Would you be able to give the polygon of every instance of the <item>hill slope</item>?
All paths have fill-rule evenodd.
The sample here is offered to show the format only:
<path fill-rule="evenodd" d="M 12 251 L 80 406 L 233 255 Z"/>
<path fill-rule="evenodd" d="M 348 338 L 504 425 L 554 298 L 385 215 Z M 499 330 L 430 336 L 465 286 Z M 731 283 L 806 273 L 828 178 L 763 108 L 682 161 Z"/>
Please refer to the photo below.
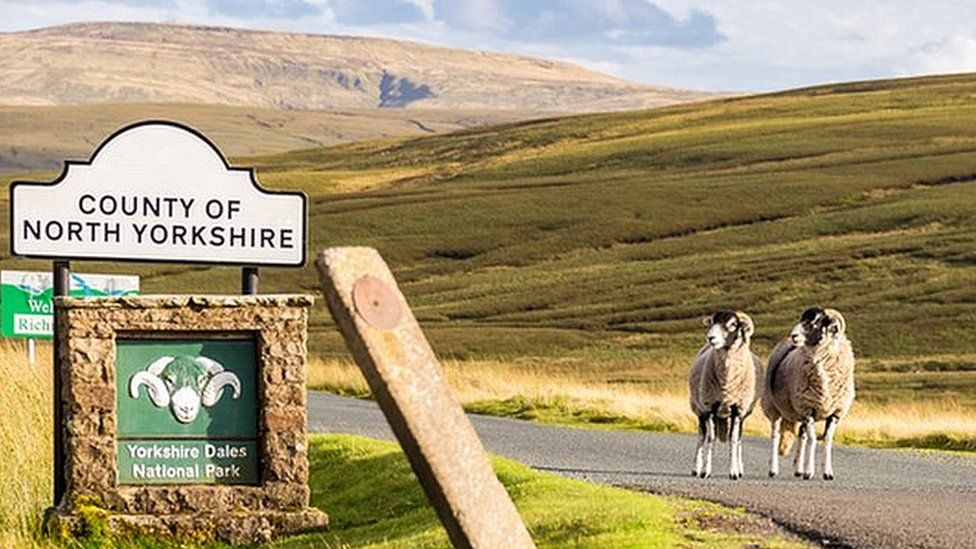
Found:
<path fill-rule="evenodd" d="M 805 307 L 819 302 L 845 311 L 861 364 L 859 391 L 884 386 L 888 392 L 945 391 L 972 402 L 976 371 L 976 171 L 976 75 L 829 87 L 646 111 L 545 120 L 393 142 L 364 143 L 243 160 L 258 165 L 259 179 L 271 186 L 301 188 L 311 194 L 311 244 L 313 252 L 329 245 L 376 245 L 391 264 L 440 352 L 458 357 L 532 355 L 583 357 L 588 365 L 615 356 L 631 366 L 606 374 L 613 379 L 680 379 L 702 339 L 698 316 L 722 306 L 748 309 L 758 324 L 755 347 L 765 354 Z M 240 280 L 235 270 L 174 267 L 144 267 L 146 291 L 199 289 L 232 291 Z M 312 267 L 299 272 L 268 270 L 261 279 L 264 291 L 318 291 Z M 315 306 L 313 349 L 339 353 L 339 339 L 327 326 L 324 307 Z M 383 182 L 380 189 L 336 195 L 334 190 L 361 177 Z M 98 265 L 87 269 L 131 271 L 134 267 Z"/>
<path fill-rule="evenodd" d="M 120 127 L 142 119 L 174 119 L 198 128 L 219 143 L 225 154 L 237 156 L 275 153 L 314 146 L 323 146 L 369 139 L 425 135 L 542 116 L 545 113 L 522 111 L 446 109 L 351 109 L 335 111 L 284 110 L 253 107 L 177 104 L 100 104 L 73 106 L 0 106 L 0 175 L 45 171 L 59 171 L 64 159 L 87 158 L 100 141 Z"/>
<path fill-rule="evenodd" d="M 193 103 L 291 109 L 335 109 L 393 107 L 583 111 L 617 110 L 657 106 L 700 99 L 710 94 L 630 83 L 564 63 L 520 56 L 442 48 L 407 42 L 368 38 L 254 31 L 228 28 L 139 23 L 85 23 L 0 35 L 0 105 L 68 105 L 92 103 Z"/>

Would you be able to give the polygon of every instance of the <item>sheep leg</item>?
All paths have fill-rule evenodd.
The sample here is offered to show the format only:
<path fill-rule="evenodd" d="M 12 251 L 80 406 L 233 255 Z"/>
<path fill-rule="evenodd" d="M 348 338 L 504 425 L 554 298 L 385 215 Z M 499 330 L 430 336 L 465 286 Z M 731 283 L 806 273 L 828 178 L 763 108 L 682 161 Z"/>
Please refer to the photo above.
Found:
<path fill-rule="evenodd" d="M 709 413 L 707 417 L 706 431 L 705 460 L 704 469 L 699 476 L 702 478 L 706 478 L 710 476 L 712 471 L 712 461 L 713 449 L 716 436 L 714 416 L 714 413 Z"/>
<path fill-rule="evenodd" d="M 806 423 L 800 423 L 794 457 L 794 476 L 799 477 L 804 474 L 805 464 L 805 460 L 804 460 L 807 443 L 806 436 Z"/>
<path fill-rule="evenodd" d="M 806 466 L 804 472 L 804 479 L 809 479 L 813 477 L 815 470 L 816 445 L 817 445 L 814 416 L 812 415 L 806 419 L 808 444 L 806 459 Z"/>
<path fill-rule="evenodd" d="M 742 425 L 743 421 L 740 419 L 739 434 L 737 443 L 738 457 L 738 467 L 739 479 L 744 475 L 744 464 L 742 456 L 743 452 L 742 447 L 742 431 L 743 433 Z"/>
<path fill-rule="evenodd" d="M 824 436 L 823 461 L 823 478 L 826 480 L 834 480 L 834 475 L 832 463 L 833 437 L 839 420 L 836 415 L 831 415 L 826 420 Z"/>
<path fill-rule="evenodd" d="M 779 448 L 781 433 L 782 418 L 778 418 L 771 422 L 771 429 L 772 449 L 769 467 L 769 477 L 775 477 L 779 472 Z"/>
<path fill-rule="evenodd" d="M 729 452 L 730 454 L 730 468 L 729 479 L 736 480 L 741 477 L 740 469 L 738 445 L 739 433 L 741 429 L 741 419 L 737 406 L 732 406 L 730 414 Z"/>
<path fill-rule="evenodd" d="M 695 453 L 695 463 L 692 475 L 696 477 L 702 476 L 704 468 L 704 455 L 707 433 L 708 413 L 700 414 L 698 418 L 699 427 L 698 432 L 699 435 Z"/>

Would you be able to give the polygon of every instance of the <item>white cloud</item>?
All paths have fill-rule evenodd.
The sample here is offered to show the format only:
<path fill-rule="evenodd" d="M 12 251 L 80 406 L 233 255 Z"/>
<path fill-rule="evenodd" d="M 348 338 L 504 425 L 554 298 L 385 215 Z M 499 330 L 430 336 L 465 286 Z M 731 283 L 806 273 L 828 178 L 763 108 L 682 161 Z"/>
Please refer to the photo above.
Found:
<path fill-rule="evenodd" d="M 509 29 L 512 23 L 504 16 L 501 7 L 493 0 L 469 0 L 463 3 L 447 0 L 441 0 L 434 3 L 435 16 L 443 20 L 452 26 L 459 26 L 485 32 L 495 32 L 502 33 Z"/>
<path fill-rule="evenodd" d="M 416 6 L 423 13 L 426 20 L 431 22 L 434 18 L 434 0 L 406 0 L 407 2 Z"/>
<path fill-rule="evenodd" d="M 892 64 L 898 68 L 900 74 L 906 75 L 922 73 L 943 73 L 976 71 L 976 38 L 969 36 L 953 36 L 938 41 L 926 43 L 919 46 L 912 51 L 902 60 L 892 60 Z"/>

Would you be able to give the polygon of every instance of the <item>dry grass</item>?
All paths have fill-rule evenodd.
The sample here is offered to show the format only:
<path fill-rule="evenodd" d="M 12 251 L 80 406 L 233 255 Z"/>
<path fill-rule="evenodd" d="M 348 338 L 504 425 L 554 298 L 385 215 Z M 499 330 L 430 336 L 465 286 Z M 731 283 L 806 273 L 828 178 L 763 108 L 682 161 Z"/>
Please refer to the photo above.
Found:
<path fill-rule="evenodd" d="M 943 400 L 912 402 L 896 402 L 883 405 L 875 404 L 856 404 L 850 415 L 839 429 L 842 439 L 849 442 L 912 447 L 976 450 L 976 412 L 950 399 Z"/>
<path fill-rule="evenodd" d="M 6 381 L 0 385 L 0 497 L 0 547 L 14 547 L 35 546 L 38 542 L 40 514 L 51 502 L 52 440 L 50 346 L 38 346 L 37 367 L 33 369 L 27 362 L 25 344 L 4 339 L 0 344 L 0 378 Z"/>
<path fill-rule="evenodd" d="M 523 403 L 525 408 L 533 407 L 537 413 L 549 409 L 596 414 L 610 414 L 624 418 L 638 420 L 672 430 L 689 430 L 693 428 L 693 418 L 689 417 L 687 398 L 678 391 L 652 392 L 642 385 L 600 382 L 562 376 L 554 376 L 541 365 L 517 365 L 494 361 L 443 361 L 443 365 L 456 398 L 466 407 L 491 412 L 485 408 L 492 403 Z M 369 388 L 357 367 L 349 362 L 312 359 L 310 363 L 308 386 L 347 395 L 369 396 Z"/>
<path fill-rule="evenodd" d="M 635 383 L 611 383 L 569 375 L 564 372 L 554 373 L 542 363 L 516 364 L 493 361 L 443 361 L 443 367 L 457 398 L 469 410 L 565 424 L 592 424 L 661 431 L 693 432 L 697 425 L 688 407 L 687 390 L 682 386 L 655 388 Z M 857 403 L 838 431 L 839 438 L 845 442 L 875 445 L 976 450 L 976 413 L 950 399 L 925 401 L 897 401 L 884 404 Z M 363 397 L 369 394 L 368 386 L 356 366 L 348 362 L 312 359 L 308 386 Z M 747 432 L 763 435 L 768 434 L 768 424 L 760 411 L 747 421 Z"/>

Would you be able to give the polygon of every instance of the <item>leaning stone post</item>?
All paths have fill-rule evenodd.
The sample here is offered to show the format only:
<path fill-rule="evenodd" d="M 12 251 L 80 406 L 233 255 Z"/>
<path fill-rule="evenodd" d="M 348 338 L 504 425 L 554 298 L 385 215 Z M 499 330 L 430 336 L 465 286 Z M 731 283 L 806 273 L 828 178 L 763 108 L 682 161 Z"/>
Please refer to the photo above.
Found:
<path fill-rule="evenodd" d="M 451 393 L 435 356 L 389 269 L 376 250 L 368 248 L 330 248 L 319 254 L 317 264 L 329 309 L 409 460 L 427 496 L 456 548 L 534 548 L 533 543 L 509 496 L 495 475 L 482 445 L 470 422 Z"/>

